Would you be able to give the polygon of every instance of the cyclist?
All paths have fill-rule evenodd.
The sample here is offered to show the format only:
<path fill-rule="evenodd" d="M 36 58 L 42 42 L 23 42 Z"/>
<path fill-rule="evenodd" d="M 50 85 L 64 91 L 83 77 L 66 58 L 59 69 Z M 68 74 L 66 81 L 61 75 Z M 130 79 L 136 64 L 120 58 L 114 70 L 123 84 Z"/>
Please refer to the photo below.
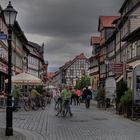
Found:
<path fill-rule="evenodd" d="M 62 91 L 61 92 L 60 97 L 61 95 L 62 103 L 62 109 L 64 113 L 64 108 L 67 106 L 68 107 L 68 111 L 71 117 L 73 115 L 71 111 L 70 105 L 71 93 L 71 87 L 67 86 L 64 86 Z"/>
<path fill-rule="evenodd" d="M 35 100 L 39 101 L 39 97 L 41 96 L 40 93 L 39 94 L 35 88 L 34 87 L 31 91 L 29 99 L 30 97 L 31 101 L 31 103 L 33 107 L 33 103 L 37 101 Z"/>

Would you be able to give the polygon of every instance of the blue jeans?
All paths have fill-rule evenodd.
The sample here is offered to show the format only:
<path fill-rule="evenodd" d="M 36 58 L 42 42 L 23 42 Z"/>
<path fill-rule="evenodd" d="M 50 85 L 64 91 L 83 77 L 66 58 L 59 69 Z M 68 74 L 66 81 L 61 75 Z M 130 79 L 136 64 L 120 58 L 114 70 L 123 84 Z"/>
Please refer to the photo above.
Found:
<path fill-rule="evenodd" d="M 64 108 L 68 109 L 69 114 L 71 115 L 72 113 L 71 112 L 70 101 L 69 100 L 65 100 L 63 104 L 63 110 Z"/>

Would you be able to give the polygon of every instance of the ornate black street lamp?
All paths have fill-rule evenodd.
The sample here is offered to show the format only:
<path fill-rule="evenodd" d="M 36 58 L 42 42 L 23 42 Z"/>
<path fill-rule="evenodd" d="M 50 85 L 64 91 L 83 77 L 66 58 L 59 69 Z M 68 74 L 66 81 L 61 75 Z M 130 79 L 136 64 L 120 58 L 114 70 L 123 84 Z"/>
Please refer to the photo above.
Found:
<path fill-rule="evenodd" d="M 13 122 L 12 124 L 13 118 L 12 102 L 11 88 L 12 84 L 11 78 L 12 74 L 12 47 L 11 43 L 12 37 L 12 28 L 15 22 L 17 14 L 17 12 L 13 7 L 11 4 L 11 1 L 9 1 L 9 3 L 6 9 L 3 10 L 3 14 L 4 16 L 5 22 L 8 28 L 8 92 L 7 99 L 6 114 L 6 133 L 5 131 L 6 136 L 13 136 L 13 126 L 12 128 Z"/>

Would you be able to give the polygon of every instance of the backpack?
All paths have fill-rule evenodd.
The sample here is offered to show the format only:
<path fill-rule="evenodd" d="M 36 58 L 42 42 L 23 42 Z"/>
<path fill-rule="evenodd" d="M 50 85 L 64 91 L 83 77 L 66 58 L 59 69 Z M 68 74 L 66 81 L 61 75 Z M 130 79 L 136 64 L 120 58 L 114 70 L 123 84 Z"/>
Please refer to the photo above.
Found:
<path fill-rule="evenodd" d="M 90 100 L 91 99 L 91 95 L 87 95 L 87 100 Z"/>

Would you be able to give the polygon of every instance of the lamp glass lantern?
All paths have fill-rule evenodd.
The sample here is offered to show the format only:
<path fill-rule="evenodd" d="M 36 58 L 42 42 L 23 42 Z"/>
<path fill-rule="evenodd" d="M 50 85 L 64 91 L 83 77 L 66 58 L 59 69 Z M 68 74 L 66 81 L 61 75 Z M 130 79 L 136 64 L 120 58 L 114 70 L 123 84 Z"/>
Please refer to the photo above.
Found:
<path fill-rule="evenodd" d="M 105 60 L 105 64 L 108 65 L 109 63 L 109 59 L 107 57 Z"/>
<path fill-rule="evenodd" d="M 11 3 L 11 1 L 9 1 L 9 3 L 6 9 L 3 10 L 4 17 L 6 24 L 10 27 L 12 27 L 14 24 L 16 20 L 17 12 L 13 7 Z"/>

